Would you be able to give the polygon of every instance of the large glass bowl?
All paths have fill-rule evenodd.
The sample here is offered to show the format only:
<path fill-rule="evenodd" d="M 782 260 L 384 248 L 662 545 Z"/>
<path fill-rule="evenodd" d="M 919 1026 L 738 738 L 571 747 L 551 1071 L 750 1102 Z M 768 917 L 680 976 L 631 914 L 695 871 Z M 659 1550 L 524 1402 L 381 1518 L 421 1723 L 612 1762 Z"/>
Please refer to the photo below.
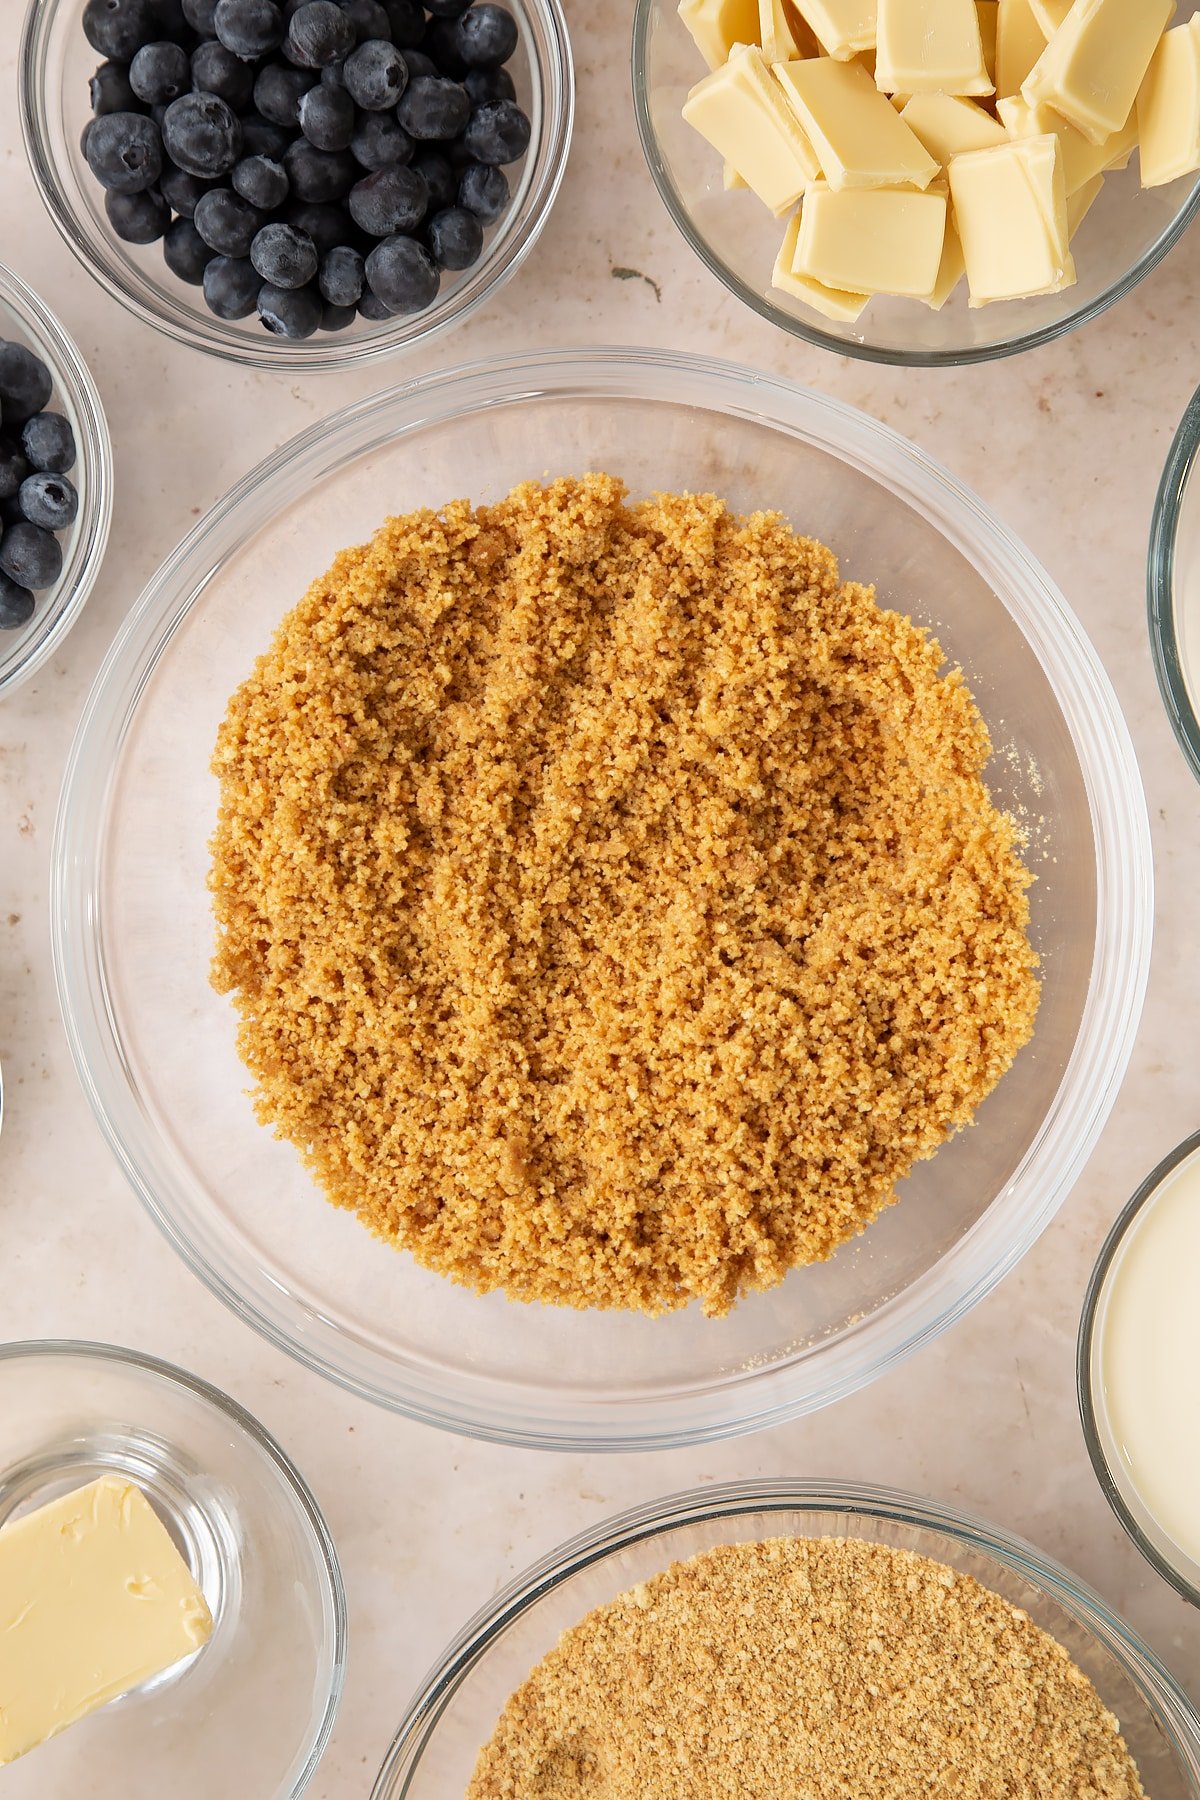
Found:
<path fill-rule="evenodd" d="M 704 1488 L 629 1511 L 564 1544 L 489 1601 L 454 1640 L 409 1707 L 373 1791 L 372 1800 L 439 1800 L 465 1792 L 479 1750 L 491 1735 L 507 1698 L 565 1632 L 594 1608 L 678 1561 L 720 1545 L 784 1536 L 851 1537 L 912 1551 L 963 1571 L 1023 1610 L 1066 1648 L 1116 1717 L 1152 1800 L 1196 1800 L 1200 1793 L 1200 1716 L 1150 1650 L 1089 1588 L 1023 1540 L 951 1508 L 879 1487 L 761 1481 Z"/>
<path fill-rule="evenodd" d="M 1019 1259 L 1067 1195 L 1114 1100 L 1140 1008 L 1151 933 L 1151 862 L 1144 805 L 1130 743 L 1110 687 L 1080 628 L 1047 577 L 978 500 L 901 437 L 838 402 L 734 366 L 663 351 L 550 351 L 486 363 L 389 391 L 316 425 L 249 475 L 188 536 L 136 604 L 94 687 L 68 765 L 54 849 L 53 932 L 60 994 L 76 1064 L 107 1137 L 144 1202 L 191 1266 L 250 1323 L 356 1391 L 425 1421 L 514 1443 L 587 1449 L 669 1445 L 751 1429 L 812 1409 L 858 1387 L 962 1315 Z M 775 507 L 837 549 L 849 574 L 879 583 L 880 600 L 935 628 L 951 661 L 962 665 L 994 734 L 993 792 L 1028 821 L 1034 934 L 1044 967 L 1037 1033 L 975 1122 L 904 1183 L 900 1203 L 826 1264 L 805 1269 L 714 1322 L 692 1308 L 663 1319 L 528 1306 L 473 1295 L 414 1264 L 325 1202 L 291 1150 L 254 1122 L 231 1007 L 207 985 L 213 930 L 205 884 L 217 792 L 208 761 L 226 703 L 286 610 L 342 546 L 365 540 L 388 511 L 503 495 L 517 479 L 596 469 L 619 473 L 634 491 L 715 489 L 740 508 Z"/>
<path fill-rule="evenodd" d="M 248 367 L 308 373 L 365 363 L 429 340 L 467 318 L 518 270 L 540 234 L 565 171 L 573 119 L 574 89 L 570 41 L 559 0 L 505 0 L 519 25 L 519 45 L 509 66 L 532 127 L 531 144 L 522 162 L 508 171 L 514 194 L 502 219 L 488 233 L 482 258 L 460 275 L 446 274 L 434 305 L 420 313 L 370 324 L 362 319 L 342 333 L 323 333 L 298 342 L 272 337 L 253 315 L 245 321 L 221 321 L 206 309 L 199 289 L 178 281 L 165 266 L 160 244 L 139 248 L 119 241 L 106 220 L 103 193 L 88 168 L 79 141 L 90 114 L 88 80 L 99 59 L 82 33 L 80 0 L 29 0 L 20 56 L 21 119 L 32 170 L 52 219 L 70 249 L 103 287 L 141 319 L 178 341 Z"/>
<path fill-rule="evenodd" d="M 1189 178 L 1142 192 L 1136 165 L 1110 176 L 1073 242 L 1079 281 L 1061 293 L 969 309 L 962 287 L 939 312 L 914 301 L 874 297 L 857 322 L 833 322 L 771 286 L 771 276 L 783 229 L 749 193 L 724 190 L 721 158 L 680 116 L 688 91 L 706 73 L 703 60 L 677 13 L 675 0 L 635 0 L 631 75 L 639 130 L 649 169 L 673 222 L 707 267 L 743 302 L 782 330 L 822 347 L 867 360 L 900 365 L 956 364 L 993 359 L 1043 344 L 1092 319 L 1126 294 L 1163 259 L 1200 208 L 1200 179 Z M 1195 12 L 1196 0 L 1183 0 L 1173 24 Z"/>
<path fill-rule="evenodd" d="M 60 412 L 70 420 L 77 445 L 77 461 L 70 478 L 79 492 L 79 510 L 74 524 L 60 536 L 63 552 L 63 569 L 53 589 L 37 594 L 37 608 L 27 624 L 16 630 L 0 630 L 0 699 L 30 677 L 57 649 L 78 618 L 99 573 L 107 545 L 113 501 L 114 475 L 111 441 L 100 397 L 93 379 L 76 346 L 49 308 L 15 273 L 0 264 L 0 337 L 23 343 L 46 363 L 55 384 L 48 410 Z"/>
<path fill-rule="evenodd" d="M 1193 773 L 1200 779 L 1200 482 L 1196 478 L 1197 455 L 1200 450 L 1200 390 L 1188 405 L 1168 454 L 1154 507 L 1148 562 L 1148 608 L 1151 649 L 1160 691 L 1176 738 Z"/>

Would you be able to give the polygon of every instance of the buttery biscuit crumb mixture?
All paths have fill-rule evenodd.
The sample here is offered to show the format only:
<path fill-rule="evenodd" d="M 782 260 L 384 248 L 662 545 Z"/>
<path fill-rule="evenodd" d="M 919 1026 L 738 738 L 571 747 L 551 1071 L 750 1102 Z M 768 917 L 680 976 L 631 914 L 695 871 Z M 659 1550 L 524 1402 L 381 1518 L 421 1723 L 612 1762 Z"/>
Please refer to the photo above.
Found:
<path fill-rule="evenodd" d="M 567 1632 L 510 1699 L 476 1766 L 466 1800 L 794 1800 L 921 1800 L 936 1795 L 975 1800 L 1144 1800 L 1143 1788 L 1114 1718 L 1066 1650 L 1018 1609 L 965 1574 L 911 1552 L 856 1540 L 798 1538 L 722 1546 L 678 1564 L 596 1610 Z"/>
<path fill-rule="evenodd" d="M 618 479 L 593 475 L 519 487 L 497 504 L 394 517 L 312 584 L 231 702 L 214 752 L 221 797 L 210 878 L 219 932 L 213 982 L 234 997 L 260 1117 L 299 1148 L 328 1196 L 420 1262 L 474 1288 L 528 1300 L 662 1312 L 698 1298 L 711 1315 L 833 1251 L 894 1200 L 896 1183 L 970 1118 L 1032 1033 L 1038 993 L 1016 829 L 983 785 L 989 737 L 966 685 L 927 635 L 840 576 L 834 554 L 768 512 L 740 518 L 714 495 L 659 495 L 631 506 Z"/>

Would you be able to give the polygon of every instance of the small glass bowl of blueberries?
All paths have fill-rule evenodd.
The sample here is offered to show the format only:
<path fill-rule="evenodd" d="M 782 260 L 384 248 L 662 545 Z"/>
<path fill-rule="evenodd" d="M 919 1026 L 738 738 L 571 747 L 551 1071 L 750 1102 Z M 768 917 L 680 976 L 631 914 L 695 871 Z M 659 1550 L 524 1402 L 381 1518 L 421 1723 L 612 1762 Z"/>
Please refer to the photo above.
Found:
<path fill-rule="evenodd" d="M 79 614 L 98 574 L 107 542 L 113 496 L 113 467 L 110 440 L 97 389 L 74 344 L 46 305 L 11 271 L 0 265 L 0 698 L 30 676 L 54 651 Z"/>
<path fill-rule="evenodd" d="M 21 54 L 22 119 L 34 172 L 53 221 L 87 268 L 132 311 L 178 340 L 248 366 L 308 371 L 352 365 L 425 340 L 471 314 L 522 264 L 549 212 L 567 160 L 574 100 L 570 44 L 559 0 L 108 0 L 30 0 Z"/>

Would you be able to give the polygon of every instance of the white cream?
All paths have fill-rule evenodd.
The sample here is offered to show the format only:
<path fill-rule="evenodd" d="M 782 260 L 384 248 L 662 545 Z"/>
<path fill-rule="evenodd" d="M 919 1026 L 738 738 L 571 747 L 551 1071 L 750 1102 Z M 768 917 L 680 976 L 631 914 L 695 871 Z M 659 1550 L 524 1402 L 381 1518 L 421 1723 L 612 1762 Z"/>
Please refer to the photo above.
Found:
<path fill-rule="evenodd" d="M 1156 1545 L 1174 1565 L 1181 1560 L 1169 1552 L 1172 1544 L 1194 1565 L 1200 1565 L 1200 1150 L 1178 1165 L 1141 1209 L 1113 1260 L 1097 1314 L 1093 1372 L 1099 1379 L 1100 1422 L 1113 1475 L 1126 1498 L 1144 1529 L 1143 1509 L 1170 1543 Z"/>

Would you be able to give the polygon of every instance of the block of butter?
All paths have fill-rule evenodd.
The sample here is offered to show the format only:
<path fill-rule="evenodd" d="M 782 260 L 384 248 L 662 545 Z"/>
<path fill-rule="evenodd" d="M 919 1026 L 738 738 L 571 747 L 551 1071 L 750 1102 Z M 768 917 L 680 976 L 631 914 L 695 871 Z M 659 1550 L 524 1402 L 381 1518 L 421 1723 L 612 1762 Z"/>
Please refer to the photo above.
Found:
<path fill-rule="evenodd" d="M 772 63 L 820 55 L 820 46 L 811 29 L 795 10 L 792 0 L 759 0 L 759 21 L 758 42 L 768 63 Z"/>
<path fill-rule="evenodd" d="M 838 60 L 847 60 L 861 53 L 873 50 L 876 42 L 877 0 L 794 0 L 799 12 L 811 28 L 826 54 Z"/>
<path fill-rule="evenodd" d="M 1094 143 L 1101 143 L 1124 127 L 1161 35 L 1174 10 L 1174 0 L 1076 0 L 1024 82 L 1021 95 L 1032 105 L 1046 103 Z"/>
<path fill-rule="evenodd" d="M 939 165 L 859 63 L 822 58 L 777 64 L 773 70 L 815 151 L 824 180 L 833 188 L 895 186 L 909 184 L 925 189 L 939 172 Z"/>
<path fill-rule="evenodd" d="M 758 16 L 758 0 L 679 0 L 678 15 L 692 37 L 710 69 L 715 70 L 726 61 L 735 44 L 756 41 L 759 27 Z"/>
<path fill-rule="evenodd" d="M 103 1705 L 197 1651 L 210 1637 L 213 1622 L 205 1600 L 166 1530 L 138 1487 L 109 1475 L 0 1529 L 0 1765 L 8 1763 Z"/>
<path fill-rule="evenodd" d="M 972 150 L 988 148 L 1006 141 L 1006 128 L 975 102 L 967 98 L 942 94 L 918 94 L 908 99 L 900 116 L 941 168 L 956 155 Z"/>
<path fill-rule="evenodd" d="M 1077 278 L 1069 247 L 1069 232 L 1059 139 L 1052 135 L 1014 140 L 995 148 L 966 153 L 951 160 L 948 173 L 956 223 L 962 243 L 972 308 L 994 301 L 1059 291 Z"/>
<path fill-rule="evenodd" d="M 1137 109 L 1141 180 L 1143 187 L 1159 186 L 1200 169 L 1200 15 L 1195 15 L 1184 24 L 1163 34 L 1138 94 Z"/>
<path fill-rule="evenodd" d="M 793 271 L 834 288 L 865 294 L 883 293 L 922 298 L 934 290 L 941 262 L 947 213 L 947 196 L 936 188 L 921 191 L 913 188 L 836 189 L 817 181 L 805 191 Z"/>
<path fill-rule="evenodd" d="M 986 95 L 994 90 L 985 65 L 976 0 L 878 0 L 876 51 L 876 84 L 886 93 L 942 92 L 960 95 Z"/>
<path fill-rule="evenodd" d="M 1022 85 L 1045 48 L 1047 39 L 1039 24 L 1030 0 L 999 0 L 997 24 L 996 75 L 996 92 L 999 97 L 1018 94 Z"/>
<path fill-rule="evenodd" d="M 819 175 L 819 164 L 812 146 L 757 46 L 737 45 L 726 63 L 703 79 L 690 91 L 681 114 L 735 168 L 744 181 L 773 212 L 782 213 L 796 201 L 808 183 Z"/>
<path fill-rule="evenodd" d="M 800 222 L 800 208 L 792 213 L 773 269 L 772 286 L 801 300 L 830 319 L 851 323 L 858 318 L 868 303 L 868 296 L 831 288 L 814 279 L 796 274 L 793 269 Z"/>
<path fill-rule="evenodd" d="M 1137 115 L 1133 108 L 1122 130 L 1100 144 L 1093 143 L 1049 107 L 1044 105 L 1031 106 L 1021 95 L 1003 97 L 997 104 L 997 110 L 1010 138 L 1022 138 L 1052 134 L 1059 137 L 1066 194 L 1068 198 L 1088 184 L 1096 174 L 1129 157 L 1137 141 Z"/>

